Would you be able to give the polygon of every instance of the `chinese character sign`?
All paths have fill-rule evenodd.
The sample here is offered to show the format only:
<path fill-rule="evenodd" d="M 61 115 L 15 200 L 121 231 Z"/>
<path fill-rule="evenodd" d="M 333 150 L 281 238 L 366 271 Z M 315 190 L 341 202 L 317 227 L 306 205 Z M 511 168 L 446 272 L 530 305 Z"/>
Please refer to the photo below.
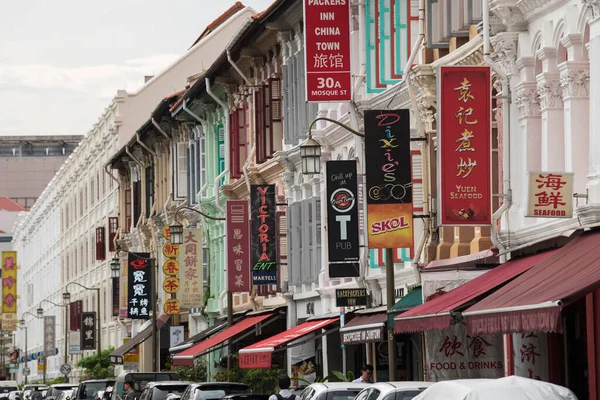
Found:
<path fill-rule="evenodd" d="M 83 300 L 78 300 L 74 302 L 71 302 L 69 306 L 70 320 L 69 326 L 71 330 L 75 331 L 81 329 L 81 315 L 83 311 Z"/>
<path fill-rule="evenodd" d="M 251 185 L 251 245 L 252 253 L 251 257 L 252 275 L 252 285 L 277 285 L 277 240 L 275 218 L 276 205 L 275 196 L 275 185 Z"/>
<path fill-rule="evenodd" d="M 120 297 L 120 278 L 116 277 L 118 278 L 112 278 L 112 316 L 114 317 L 118 317 L 119 315 Z"/>
<path fill-rule="evenodd" d="M 548 349 L 547 334 L 542 332 L 527 332 L 525 333 L 517 333 L 512 335 L 513 358 L 514 364 L 514 373 L 515 375 L 548 382 L 549 380 L 549 368 Z"/>
<path fill-rule="evenodd" d="M 2 251 L 2 270 L 1 274 L 2 280 L 2 313 L 16 313 L 17 309 L 17 252 L 13 251 Z"/>
<path fill-rule="evenodd" d="M 369 110 L 364 113 L 365 134 L 366 160 L 366 176 L 368 227 L 368 242 L 369 248 L 413 248 L 413 221 L 411 160 L 410 149 L 410 123 L 408 110 Z"/>
<path fill-rule="evenodd" d="M 491 225 L 491 79 L 489 67 L 481 66 L 455 67 L 440 67 L 439 100 L 439 148 L 440 216 L 442 225 Z"/>
<path fill-rule="evenodd" d="M 43 351 L 45 357 L 54 356 L 56 353 L 56 325 L 55 316 L 46 316 L 43 318 L 44 324 L 43 323 L 44 335 L 44 342 Z"/>
<path fill-rule="evenodd" d="M 504 376 L 503 351 L 502 335 L 468 336 L 464 325 L 459 323 L 452 325 L 449 329 L 426 332 L 427 362 L 427 373 L 430 381 L 437 381 L 455 379 L 472 379 L 485 378 L 492 379 Z"/>
<path fill-rule="evenodd" d="M 228 259 L 228 292 L 248 292 L 251 290 L 250 273 L 250 232 L 249 209 L 248 200 L 229 200 L 227 203 L 227 227 L 226 232 Z"/>
<path fill-rule="evenodd" d="M 572 197 L 573 199 L 573 173 L 559 172 L 529 172 L 529 184 L 527 217 L 550 218 L 571 218 L 573 214 Z"/>
<path fill-rule="evenodd" d="M 153 265 L 149 253 L 129 253 L 128 264 L 128 318 L 135 319 L 149 319 L 153 306 L 153 280 Z"/>
<path fill-rule="evenodd" d="M 119 316 L 123 317 L 127 317 L 128 313 L 128 261 L 128 257 L 121 257 L 121 270 L 119 286 L 120 290 L 119 310 Z"/>
<path fill-rule="evenodd" d="M 17 327 L 17 318 L 16 313 L 3 313 L 2 316 L 2 330 L 9 331 L 11 332 L 16 331 Z"/>
<path fill-rule="evenodd" d="M 179 289 L 169 288 L 164 288 L 167 293 L 167 289 L 176 290 L 178 300 L 181 308 L 200 307 L 202 303 L 203 291 L 203 260 L 202 256 L 203 242 L 201 229 L 183 229 L 183 244 L 179 245 L 179 252 L 177 260 L 180 268 L 179 275 L 179 279 L 181 285 Z"/>
<path fill-rule="evenodd" d="M 80 334 L 81 346 L 81 350 L 92 350 L 96 349 L 96 333 L 97 329 L 96 324 L 96 312 L 83 312 L 81 316 L 81 329 Z"/>
<path fill-rule="evenodd" d="M 350 0 L 331 1 L 313 0 L 304 0 L 304 6 L 306 82 L 306 98 L 308 102 L 333 102 L 350 101 L 351 97 L 350 32 Z"/>

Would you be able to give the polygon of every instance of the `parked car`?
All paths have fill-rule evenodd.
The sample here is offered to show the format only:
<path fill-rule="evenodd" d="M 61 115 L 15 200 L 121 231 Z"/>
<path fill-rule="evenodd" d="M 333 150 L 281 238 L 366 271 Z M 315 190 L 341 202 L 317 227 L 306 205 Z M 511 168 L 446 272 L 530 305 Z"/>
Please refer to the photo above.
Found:
<path fill-rule="evenodd" d="M 21 400 L 21 393 L 18 391 L 13 391 L 9 393 L 8 400 Z"/>
<path fill-rule="evenodd" d="M 362 390 L 366 388 L 369 385 L 365 383 L 357 383 L 345 382 L 333 383 L 326 382 L 322 383 L 313 383 L 306 387 L 300 394 L 301 400 L 353 400 L 358 394 Z"/>
<path fill-rule="evenodd" d="M 124 383 L 130 380 L 133 384 L 134 399 L 138 400 L 142 391 L 149 382 L 172 381 L 179 381 L 179 376 L 175 373 L 169 373 L 165 372 L 155 373 L 124 373 L 118 376 L 115 382 L 114 390 L 112 392 L 112 400 L 118 400 L 123 397 L 124 387 Z"/>
<path fill-rule="evenodd" d="M 139 398 L 141 400 L 165 400 L 169 394 L 176 394 L 180 396 L 184 393 L 187 388 L 192 382 L 174 381 L 165 381 L 161 382 L 151 382 L 146 385 L 141 394 Z"/>
<path fill-rule="evenodd" d="M 72 390 L 78 387 L 78 385 L 76 384 L 54 384 L 49 387 L 45 400 L 58 400 L 57 398 L 59 394 L 63 391 L 67 390 L 71 391 L 70 396 L 72 395 Z"/>
<path fill-rule="evenodd" d="M 222 397 L 221 400 L 267 400 L 271 396 L 267 394 L 231 394 Z"/>
<path fill-rule="evenodd" d="M 111 387 L 115 385 L 115 379 L 101 379 L 99 380 L 87 380 L 80 383 L 77 390 L 74 394 L 75 398 L 79 400 L 97 400 L 99 392 L 104 392 L 107 387 Z"/>
<path fill-rule="evenodd" d="M 181 394 L 171 393 L 166 396 L 165 400 L 180 400 L 181 398 Z"/>
<path fill-rule="evenodd" d="M 206 383 L 194 383 L 190 384 L 182 395 L 181 400 L 211 400 L 220 399 L 224 396 L 238 394 L 252 394 L 251 388 L 247 385 L 239 383 L 219 382 L 210 382 Z"/>
<path fill-rule="evenodd" d="M 3 398 L 8 399 L 10 393 L 14 391 L 18 391 L 19 390 L 18 385 L 16 381 L 12 381 L 9 380 L 5 381 L 0 381 L 0 398 Z"/>
<path fill-rule="evenodd" d="M 64 390 L 60 392 L 56 398 L 56 400 L 70 400 L 72 399 L 73 389 L 67 389 L 69 390 Z"/>
<path fill-rule="evenodd" d="M 411 400 L 417 396 L 434 383 L 430 382 L 417 382 L 403 381 L 401 382 L 385 382 L 370 384 L 356 396 L 355 400 Z"/>
<path fill-rule="evenodd" d="M 564 387 L 537 380 L 514 376 L 495 379 L 472 379 L 445 381 L 435 383 L 413 400 L 430 400 L 442 398 L 446 400 L 504 400 L 508 399 L 513 400 L 578 400 L 572 391 Z"/>

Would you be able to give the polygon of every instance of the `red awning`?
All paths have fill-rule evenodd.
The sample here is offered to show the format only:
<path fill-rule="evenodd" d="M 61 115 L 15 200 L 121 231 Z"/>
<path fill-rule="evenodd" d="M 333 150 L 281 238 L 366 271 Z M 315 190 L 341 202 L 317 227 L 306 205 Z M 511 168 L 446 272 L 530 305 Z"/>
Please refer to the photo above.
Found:
<path fill-rule="evenodd" d="M 546 252 L 509 261 L 458 287 L 440 296 L 397 316 L 395 320 L 394 333 L 401 333 L 445 329 L 450 327 L 450 313 L 458 308 L 466 306 L 472 301 L 523 273 L 552 255 L 556 250 Z"/>
<path fill-rule="evenodd" d="M 338 317 L 328 319 L 309 321 L 299 325 L 272 337 L 244 348 L 239 351 L 239 368 L 269 368 L 271 365 L 271 356 L 276 347 L 281 346 L 327 326 L 335 322 L 340 321 Z"/>
<path fill-rule="evenodd" d="M 350 322 L 344 325 L 340 330 L 342 344 L 354 344 L 384 341 L 386 337 L 384 329 L 388 318 L 387 312 L 380 312 L 378 313 L 360 314 L 355 316 Z"/>
<path fill-rule="evenodd" d="M 561 310 L 563 305 L 578 299 L 600 287 L 600 261 L 597 250 L 600 242 L 600 231 L 595 231 L 577 237 L 556 252 L 554 256 L 547 259 L 502 288 L 463 312 L 467 320 L 467 327 L 469 332 L 481 334 L 541 331 L 546 332 L 562 332 Z"/>
<path fill-rule="evenodd" d="M 236 324 L 201 342 L 173 356 L 173 365 L 178 366 L 193 366 L 193 359 L 201 355 L 211 348 L 218 345 L 235 336 L 253 327 L 257 324 L 272 316 L 272 313 L 268 313 L 254 316 L 248 316 Z"/>

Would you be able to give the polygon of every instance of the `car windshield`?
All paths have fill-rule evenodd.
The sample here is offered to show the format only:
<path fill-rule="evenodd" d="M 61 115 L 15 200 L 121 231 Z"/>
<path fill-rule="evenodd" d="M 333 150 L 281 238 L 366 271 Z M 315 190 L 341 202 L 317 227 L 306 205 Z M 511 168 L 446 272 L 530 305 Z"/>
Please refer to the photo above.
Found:
<path fill-rule="evenodd" d="M 359 388 L 355 389 L 348 389 L 328 391 L 326 396 L 326 400 L 353 400 L 362 389 L 363 388 Z"/>
<path fill-rule="evenodd" d="M 105 388 L 112 385 L 112 383 L 107 381 L 108 382 L 90 382 L 82 384 L 82 392 L 78 394 L 80 399 L 91 399 L 89 398 L 95 399 L 99 391 L 103 391 L 107 389 Z"/>
<path fill-rule="evenodd" d="M 0 388 L 0 394 L 7 394 L 13 391 L 17 391 L 18 389 L 17 387 L 5 386 L 1 387 Z"/>
<path fill-rule="evenodd" d="M 183 384 L 181 385 L 159 385 L 155 386 L 152 395 L 152 400 L 164 400 L 168 395 L 172 393 L 181 396 L 186 389 L 189 384 Z"/>

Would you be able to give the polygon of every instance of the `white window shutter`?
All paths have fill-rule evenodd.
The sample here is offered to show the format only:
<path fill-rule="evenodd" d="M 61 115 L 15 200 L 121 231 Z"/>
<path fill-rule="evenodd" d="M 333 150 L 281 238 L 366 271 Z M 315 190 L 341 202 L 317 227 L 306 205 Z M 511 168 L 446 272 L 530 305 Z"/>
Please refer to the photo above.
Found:
<path fill-rule="evenodd" d="M 185 198 L 187 194 L 187 150 L 187 143 L 177 143 L 177 198 Z"/>

